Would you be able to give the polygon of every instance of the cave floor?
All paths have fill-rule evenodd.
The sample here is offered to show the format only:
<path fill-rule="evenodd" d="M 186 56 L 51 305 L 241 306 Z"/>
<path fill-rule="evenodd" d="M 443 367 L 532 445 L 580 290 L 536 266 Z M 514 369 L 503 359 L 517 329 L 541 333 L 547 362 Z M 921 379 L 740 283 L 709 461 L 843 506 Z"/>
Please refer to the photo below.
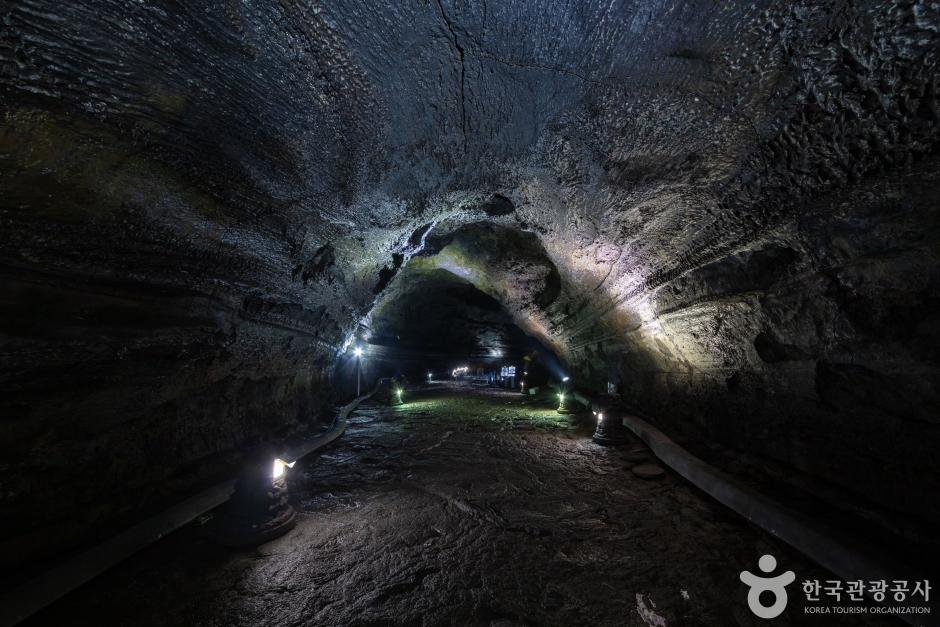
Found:
<path fill-rule="evenodd" d="M 290 476 L 291 501 L 298 512 L 298 526 L 287 535 L 257 548 L 227 549 L 216 545 L 212 536 L 222 512 L 203 526 L 191 523 L 30 618 L 24 625 L 334 625 L 338 626 L 523 625 L 899 625 L 893 618 L 865 615 L 805 615 L 801 581 L 834 577 L 723 507 L 667 468 L 666 478 L 648 482 L 629 473 L 619 455 L 632 447 L 607 448 L 593 444 L 591 415 L 560 416 L 548 405 L 508 391 L 437 385 L 414 391 L 404 407 L 387 407 L 370 400 L 352 414 L 345 435 L 325 451 L 297 465 Z M 758 574 L 757 561 L 765 552 L 776 556 L 779 568 L 794 570 L 798 581 L 789 587 L 789 608 L 775 620 L 761 622 L 746 609 L 746 588 L 737 577 L 745 568 Z M 824 601 L 814 605 L 852 605 Z"/>

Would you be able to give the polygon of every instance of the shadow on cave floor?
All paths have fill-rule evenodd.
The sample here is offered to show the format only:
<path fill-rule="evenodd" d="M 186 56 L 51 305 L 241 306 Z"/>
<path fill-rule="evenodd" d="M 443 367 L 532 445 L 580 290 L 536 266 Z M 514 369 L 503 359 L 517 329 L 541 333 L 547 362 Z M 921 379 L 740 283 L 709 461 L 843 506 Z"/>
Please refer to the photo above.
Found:
<path fill-rule="evenodd" d="M 779 569 L 795 571 L 797 580 L 832 578 L 798 554 L 754 528 L 670 471 L 661 482 L 645 482 L 624 469 L 620 454 L 631 447 L 605 448 L 591 442 L 593 422 L 588 415 L 559 416 L 547 401 L 539 403 L 511 391 L 439 385 L 420 387 L 402 407 L 387 407 L 372 399 L 351 415 L 347 433 L 326 451 L 294 468 L 289 483 L 299 525 L 288 535 L 254 549 L 226 550 L 212 540 L 218 517 L 203 526 L 186 526 L 26 621 L 24 625 L 385 625 L 646 625 L 637 603 L 664 618 L 667 625 L 758 625 L 746 607 L 746 587 L 738 580 L 741 570 L 757 571 L 758 558 L 767 552 L 777 557 Z M 761 625 L 822 625 L 818 617 L 804 614 L 805 596 L 792 585 L 785 615 Z M 885 617 L 832 615 L 825 618 L 826 625 L 901 624 Z"/>

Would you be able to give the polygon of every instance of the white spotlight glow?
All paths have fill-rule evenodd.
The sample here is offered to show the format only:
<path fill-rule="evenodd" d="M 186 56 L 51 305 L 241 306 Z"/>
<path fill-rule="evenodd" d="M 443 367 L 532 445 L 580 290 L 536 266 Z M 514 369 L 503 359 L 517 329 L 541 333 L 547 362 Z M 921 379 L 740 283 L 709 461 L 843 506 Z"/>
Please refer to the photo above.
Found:
<path fill-rule="evenodd" d="M 280 459 L 275 459 L 273 465 L 273 478 L 278 478 L 284 475 L 285 471 L 285 467 L 293 467 L 296 462 L 292 462 L 288 463 Z"/>
<path fill-rule="evenodd" d="M 562 382 L 568 381 L 569 379 L 569 377 L 564 377 L 562 380 Z"/>
<path fill-rule="evenodd" d="M 363 351 L 359 348 L 354 349 L 354 353 L 357 357 L 361 356 L 362 352 Z"/>

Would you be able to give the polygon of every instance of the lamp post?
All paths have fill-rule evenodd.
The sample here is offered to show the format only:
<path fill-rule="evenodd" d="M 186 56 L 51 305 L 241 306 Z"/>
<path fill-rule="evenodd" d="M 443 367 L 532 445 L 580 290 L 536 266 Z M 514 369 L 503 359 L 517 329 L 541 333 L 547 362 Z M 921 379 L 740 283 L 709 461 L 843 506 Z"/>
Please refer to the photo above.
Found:
<path fill-rule="evenodd" d="M 262 444 L 254 449 L 242 468 L 215 540 L 224 546 L 243 546 L 263 543 L 285 534 L 294 527 L 296 515 L 288 500 L 288 488 L 284 470 L 294 466 L 295 461 L 286 461 L 272 444 Z"/>
<path fill-rule="evenodd" d="M 354 350 L 357 360 L 357 398 L 360 394 L 360 385 L 361 357 L 362 351 L 359 347 Z"/>
<path fill-rule="evenodd" d="M 558 387 L 559 393 L 559 405 L 557 411 L 560 414 L 570 414 L 577 413 L 577 409 L 573 403 L 567 402 L 567 393 L 572 386 L 569 382 L 569 377 L 564 377 Z"/>
<path fill-rule="evenodd" d="M 592 408 L 598 420 L 596 430 L 593 438 L 594 442 L 603 445 L 615 445 L 627 444 L 632 441 L 630 431 L 622 425 L 623 414 L 619 408 L 622 406 L 620 396 L 615 394 L 599 394 Z"/>
<path fill-rule="evenodd" d="M 389 406 L 403 405 L 402 395 L 407 383 L 407 381 L 403 375 L 402 376 L 393 378 L 390 383 L 390 389 Z"/>

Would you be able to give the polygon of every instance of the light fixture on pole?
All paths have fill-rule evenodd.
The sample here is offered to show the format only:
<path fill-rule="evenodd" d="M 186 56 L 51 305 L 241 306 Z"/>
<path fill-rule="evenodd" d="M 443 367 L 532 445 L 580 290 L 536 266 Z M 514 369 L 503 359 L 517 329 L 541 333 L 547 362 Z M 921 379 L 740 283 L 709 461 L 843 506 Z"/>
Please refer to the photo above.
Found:
<path fill-rule="evenodd" d="M 360 383 L 361 361 L 362 349 L 357 347 L 354 351 L 354 353 L 357 359 L 357 398 L 360 394 Z"/>

